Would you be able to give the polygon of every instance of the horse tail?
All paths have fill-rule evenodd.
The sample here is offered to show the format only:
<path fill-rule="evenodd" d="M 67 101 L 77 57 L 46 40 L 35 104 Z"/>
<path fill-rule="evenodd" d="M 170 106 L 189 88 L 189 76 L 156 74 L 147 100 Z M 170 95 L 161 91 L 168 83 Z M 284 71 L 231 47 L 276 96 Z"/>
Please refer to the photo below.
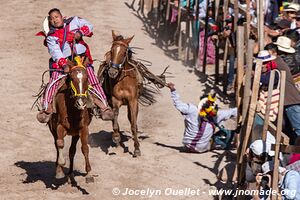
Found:
<path fill-rule="evenodd" d="M 140 88 L 139 97 L 138 99 L 139 103 L 143 105 L 144 106 L 149 106 L 157 102 L 156 97 L 159 93 L 159 91 L 156 87 L 149 85 L 145 85 Z"/>

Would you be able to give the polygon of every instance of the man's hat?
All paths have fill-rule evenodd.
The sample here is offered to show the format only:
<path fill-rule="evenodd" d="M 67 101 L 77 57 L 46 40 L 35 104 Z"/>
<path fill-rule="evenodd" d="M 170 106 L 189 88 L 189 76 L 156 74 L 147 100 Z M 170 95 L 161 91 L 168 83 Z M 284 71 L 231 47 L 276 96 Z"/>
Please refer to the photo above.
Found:
<path fill-rule="evenodd" d="M 267 50 L 263 50 L 259 52 L 258 55 L 254 61 L 255 62 L 258 60 L 262 60 L 262 62 L 266 62 L 271 61 L 276 59 L 276 57 L 272 55 L 270 55 L 270 54 Z"/>
<path fill-rule="evenodd" d="M 276 42 L 273 44 L 276 44 L 278 46 L 278 50 L 288 53 L 295 53 L 295 49 L 292 47 L 291 46 L 291 39 L 288 39 L 290 38 L 283 36 L 279 36 L 281 37 L 278 37 Z"/>
<path fill-rule="evenodd" d="M 291 11 L 294 12 L 292 11 L 296 12 L 300 10 L 300 8 L 299 4 L 294 3 L 290 3 L 290 4 L 283 8 L 284 13 L 285 12 Z"/>

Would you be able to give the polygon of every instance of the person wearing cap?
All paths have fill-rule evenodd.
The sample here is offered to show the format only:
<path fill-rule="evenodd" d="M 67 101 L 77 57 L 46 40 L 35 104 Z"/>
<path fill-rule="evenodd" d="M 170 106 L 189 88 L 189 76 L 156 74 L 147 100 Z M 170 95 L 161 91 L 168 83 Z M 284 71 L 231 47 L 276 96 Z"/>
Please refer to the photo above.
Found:
<path fill-rule="evenodd" d="M 277 69 L 277 65 L 275 61 L 273 61 L 277 58 L 275 56 L 270 54 L 269 51 L 265 50 L 261 50 L 263 51 L 260 51 L 255 61 L 259 59 L 260 60 L 262 60 L 262 66 L 261 79 L 260 81 L 263 87 L 263 89 L 268 86 L 270 75 L 271 70 Z M 276 84 L 276 81 L 275 82 Z"/>
<path fill-rule="evenodd" d="M 284 58 L 284 54 L 293 53 L 295 52 L 295 50 L 291 45 L 291 41 L 288 37 L 280 36 L 282 37 L 278 37 L 277 42 L 273 44 L 277 45 L 278 49 L 278 55 L 275 60 L 275 61 L 277 65 L 277 69 L 281 71 L 285 71 L 286 73 L 285 93 L 284 98 L 284 110 L 287 117 L 293 129 L 297 136 L 296 140 L 292 140 L 298 143 L 298 139 L 300 142 L 300 120 L 299 122 L 300 116 L 300 94 L 298 90 L 295 85 L 290 69 L 283 59 Z"/>
<path fill-rule="evenodd" d="M 274 155 L 274 151 L 271 151 L 271 145 L 276 143 L 275 142 L 275 138 L 268 130 L 267 134 L 266 141 L 261 140 L 263 139 L 258 139 L 252 142 L 246 152 L 247 161 L 246 170 L 246 181 L 249 182 L 255 182 L 255 178 L 258 173 L 261 173 L 261 167 L 264 162 L 271 160 Z M 260 132 L 262 131 L 258 129 L 261 127 L 257 127 L 254 131 L 258 131 Z"/>
<path fill-rule="evenodd" d="M 45 21 L 44 25 L 49 25 L 49 27 L 46 26 L 44 35 L 45 37 L 45 44 L 51 57 L 49 65 L 50 69 L 55 70 L 52 71 L 48 86 L 45 91 L 43 102 L 43 110 L 38 113 L 37 118 L 40 123 L 47 123 L 50 119 L 53 110 L 52 105 L 53 97 L 58 88 L 59 84 L 57 80 L 62 72 L 66 73 L 70 71 L 67 66 L 67 59 L 72 59 L 72 52 L 79 56 L 83 55 L 87 57 L 89 62 L 86 69 L 87 69 L 88 79 L 93 88 L 93 92 L 98 95 L 93 95 L 94 103 L 100 108 L 102 119 L 110 120 L 113 116 L 113 113 L 111 109 L 107 104 L 105 95 L 97 78 L 94 73 L 91 54 L 88 46 L 82 39 L 83 36 L 90 37 L 93 35 L 93 26 L 86 20 L 76 16 L 66 19 L 63 18 L 59 9 L 53 8 L 47 13 L 49 15 Z"/>
<path fill-rule="evenodd" d="M 296 18 L 297 14 L 296 14 L 300 9 L 300 8 L 299 4 L 293 3 L 288 4 L 283 10 L 284 16 L 284 17 L 291 22 L 290 28 L 293 29 L 297 28 L 296 27 Z"/>
<path fill-rule="evenodd" d="M 288 170 L 285 168 L 279 166 L 278 170 L 279 174 L 279 184 L 280 194 L 282 194 L 281 198 L 284 200 L 300 200 L 300 174 L 296 171 L 292 170 Z M 274 170 L 274 161 L 268 161 L 263 164 L 262 167 L 263 174 L 259 174 L 257 178 L 257 183 L 259 184 L 261 180 L 262 175 L 270 175 L 270 177 L 272 177 Z"/>
<path fill-rule="evenodd" d="M 218 106 L 216 104 L 216 98 L 215 93 L 211 93 L 200 101 L 198 107 L 194 104 L 182 102 L 178 93 L 177 92 L 173 83 L 168 83 L 171 93 L 171 97 L 176 108 L 184 116 L 185 128 L 183 140 L 183 144 L 190 152 L 194 152 L 201 153 L 210 150 L 210 142 L 215 130 L 215 123 L 219 124 L 220 122 L 228 119 L 231 117 L 237 117 L 237 108 L 234 108 L 222 110 L 218 110 Z"/>

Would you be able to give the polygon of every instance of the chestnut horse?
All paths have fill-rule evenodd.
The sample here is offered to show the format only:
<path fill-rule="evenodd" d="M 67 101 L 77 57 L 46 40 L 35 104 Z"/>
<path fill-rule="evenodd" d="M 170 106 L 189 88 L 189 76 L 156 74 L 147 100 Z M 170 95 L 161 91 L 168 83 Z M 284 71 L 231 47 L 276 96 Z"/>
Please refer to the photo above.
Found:
<path fill-rule="evenodd" d="M 87 173 L 86 178 L 86 182 L 93 182 L 93 178 L 90 173 L 91 171 L 89 160 L 88 133 L 89 135 L 88 125 L 90 124 L 92 117 L 90 114 L 86 105 L 88 98 L 88 78 L 86 69 L 81 63 L 77 65 L 69 61 L 70 71 L 64 84 L 58 91 L 53 103 L 56 113 L 53 113 L 51 119 L 48 124 L 54 138 L 57 153 L 56 166 L 56 178 L 59 179 L 64 177 L 63 167 L 65 164 L 65 160 L 63 156 L 64 141 L 64 137 L 68 135 L 72 136 L 72 140 L 69 152 L 70 166 L 68 176 L 69 179 L 74 180 L 73 170 L 74 158 L 76 151 L 76 145 L 79 139 L 81 140 L 81 149 L 85 159 L 85 169 Z"/>
<path fill-rule="evenodd" d="M 103 88 L 108 98 L 108 102 L 113 109 L 114 114 L 113 125 L 113 134 L 112 136 L 113 142 L 119 145 L 121 141 L 119 126 L 118 122 L 119 108 L 123 105 L 127 105 L 128 114 L 127 115 L 129 120 L 131 124 L 131 130 L 133 135 L 134 145 L 134 151 L 133 156 L 136 157 L 142 155 L 139 147 L 140 145 L 138 141 L 137 130 L 138 102 L 139 97 L 140 93 L 140 87 L 138 79 L 138 75 L 136 69 L 128 62 L 130 58 L 129 51 L 129 44 L 133 38 L 133 36 L 129 38 L 125 39 L 121 36 L 118 36 L 112 31 L 113 40 L 110 52 L 107 53 L 107 59 L 106 63 L 102 64 L 99 69 L 98 73 L 98 77 L 100 80 L 104 70 L 106 71 L 103 76 L 104 76 Z"/>

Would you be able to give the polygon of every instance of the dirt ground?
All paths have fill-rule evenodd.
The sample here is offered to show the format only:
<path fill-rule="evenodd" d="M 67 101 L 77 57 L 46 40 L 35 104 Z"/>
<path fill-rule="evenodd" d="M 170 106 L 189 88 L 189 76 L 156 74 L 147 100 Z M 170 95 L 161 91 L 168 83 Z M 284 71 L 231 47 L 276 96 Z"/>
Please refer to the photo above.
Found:
<path fill-rule="evenodd" d="M 127 118 L 126 109 L 122 107 L 119 119 L 125 146 L 129 149 L 116 148 L 111 140 L 112 123 L 94 119 L 90 127 L 90 159 L 95 182 L 89 184 L 85 183 L 84 172 L 84 158 L 78 145 L 75 163 L 77 185 L 73 187 L 67 183 L 55 188 L 54 181 L 56 153 L 52 136 L 47 127 L 36 120 L 36 110 L 29 110 L 35 99 L 31 96 L 36 93 L 41 83 L 41 75 L 48 67 L 49 56 L 47 50 L 43 45 L 43 38 L 34 36 L 41 29 L 43 20 L 49 10 L 54 7 L 60 8 L 64 15 L 69 16 L 77 15 L 88 19 L 94 26 L 94 36 L 85 40 L 90 44 L 94 58 L 102 59 L 104 54 L 110 47 L 112 29 L 127 36 L 135 35 L 131 45 L 144 49 L 137 51 L 137 57 L 151 61 L 153 65 L 149 69 L 158 75 L 168 64 L 174 77 L 167 80 L 174 82 L 184 101 L 188 102 L 197 103 L 199 98 L 210 84 L 211 80 L 203 75 L 197 76 L 192 69 L 166 55 L 166 51 L 155 45 L 155 41 L 145 30 L 144 24 L 126 4 L 130 4 L 132 0 L 103 0 L 99 1 L 89 0 L 84 1 L 68 0 L 63 1 L 13 0 L 8 1 L 0 0 L 1 5 L 0 22 L 2 27 L 0 33 L 0 61 L 1 65 L 0 80 L 1 105 L 0 120 L 0 132 L 2 141 L 0 147 L 0 199 L 124 199 L 214 199 L 208 193 L 209 189 L 216 187 L 222 187 L 222 183 L 217 181 L 216 174 L 226 165 L 230 167 L 233 154 L 222 151 L 217 151 L 201 154 L 192 154 L 182 152 L 183 119 L 173 106 L 170 97 L 170 91 L 166 88 L 162 89 L 157 103 L 149 107 L 140 107 L 138 122 L 142 156 L 138 158 L 132 158 L 133 143 Z M 123 194 L 127 188 L 137 193 L 149 190 L 157 190 L 156 195 L 152 196 L 148 195 L 112 195 L 119 190 Z M 64 152 L 67 159 L 70 137 L 67 137 Z M 197 195 L 188 195 L 187 190 L 198 190 Z M 180 194 L 180 190 L 185 190 L 184 195 Z M 98 69 L 97 62 L 94 67 Z"/>

